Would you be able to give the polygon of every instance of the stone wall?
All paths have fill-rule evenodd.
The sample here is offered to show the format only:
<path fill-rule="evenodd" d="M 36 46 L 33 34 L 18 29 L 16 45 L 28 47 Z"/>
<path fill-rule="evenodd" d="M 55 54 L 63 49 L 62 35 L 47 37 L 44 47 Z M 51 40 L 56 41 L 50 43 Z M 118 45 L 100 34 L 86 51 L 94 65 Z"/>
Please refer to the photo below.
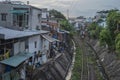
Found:
<path fill-rule="evenodd" d="M 109 52 L 109 51 L 106 46 L 100 46 L 99 42 L 97 41 L 98 42 L 92 41 L 91 42 L 91 43 L 94 48 L 99 56 L 100 59 L 103 65 L 104 65 L 105 71 L 107 74 L 110 80 L 120 80 L 120 60 L 118 60 L 115 53 L 113 52 L 114 53 Z"/>

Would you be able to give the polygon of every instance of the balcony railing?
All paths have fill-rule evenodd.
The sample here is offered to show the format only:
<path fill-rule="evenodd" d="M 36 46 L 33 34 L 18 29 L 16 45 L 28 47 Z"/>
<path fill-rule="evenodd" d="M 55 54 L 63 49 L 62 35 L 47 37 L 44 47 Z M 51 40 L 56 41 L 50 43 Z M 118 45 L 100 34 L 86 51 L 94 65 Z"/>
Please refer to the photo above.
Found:
<path fill-rule="evenodd" d="M 0 61 L 7 59 L 11 56 L 10 55 L 11 50 L 9 50 L 5 53 L 0 55 Z"/>

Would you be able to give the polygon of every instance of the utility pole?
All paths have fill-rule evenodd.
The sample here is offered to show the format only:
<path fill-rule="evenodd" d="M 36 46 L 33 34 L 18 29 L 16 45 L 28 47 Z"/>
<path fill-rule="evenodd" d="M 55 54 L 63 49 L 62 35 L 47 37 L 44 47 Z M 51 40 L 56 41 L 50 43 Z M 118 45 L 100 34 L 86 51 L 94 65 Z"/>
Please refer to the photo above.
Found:
<path fill-rule="evenodd" d="M 69 9 L 67 9 L 67 19 L 69 19 Z"/>
<path fill-rule="evenodd" d="M 5 0 L 6 2 L 10 2 L 10 0 Z"/>

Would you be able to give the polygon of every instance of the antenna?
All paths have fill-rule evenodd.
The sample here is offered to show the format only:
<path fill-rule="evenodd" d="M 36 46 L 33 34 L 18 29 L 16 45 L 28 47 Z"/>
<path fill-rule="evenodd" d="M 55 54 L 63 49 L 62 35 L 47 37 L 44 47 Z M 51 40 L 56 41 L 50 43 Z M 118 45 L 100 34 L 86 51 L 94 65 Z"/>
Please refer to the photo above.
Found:
<path fill-rule="evenodd" d="M 5 0 L 6 2 L 10 2 L 10 0 Z"/>
<path fill-rule="evenodd" d="M 27 5 L 29 5 L 29 1 L 27 1 Z"/>
<path fill-rule="evenodd" d="M 69 19 L 69 9 L 67 9 L 67 19 Z"/>

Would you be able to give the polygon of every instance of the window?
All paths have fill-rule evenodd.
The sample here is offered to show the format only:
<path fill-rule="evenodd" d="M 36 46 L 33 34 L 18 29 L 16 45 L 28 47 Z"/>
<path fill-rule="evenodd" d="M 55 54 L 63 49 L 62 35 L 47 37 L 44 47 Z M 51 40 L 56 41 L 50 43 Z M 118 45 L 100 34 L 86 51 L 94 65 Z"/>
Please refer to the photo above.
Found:
<path fill-rule="evenodd" d="M 7 20 L 6 17 L 7 19 L 7 14 L 6 13 L 2 13 L 1 15 L 1 19 L 2 21 L 6 21 Z"/>
<path fill-rule="evenodd" d="M 35 48 L 37 48 L 37 42 L 36 41 L 34 42 Z"/>
<path fill-rule="evenodd" d="M 25 49 L 28 49 L 28 40 L 25 40 Z"/>

